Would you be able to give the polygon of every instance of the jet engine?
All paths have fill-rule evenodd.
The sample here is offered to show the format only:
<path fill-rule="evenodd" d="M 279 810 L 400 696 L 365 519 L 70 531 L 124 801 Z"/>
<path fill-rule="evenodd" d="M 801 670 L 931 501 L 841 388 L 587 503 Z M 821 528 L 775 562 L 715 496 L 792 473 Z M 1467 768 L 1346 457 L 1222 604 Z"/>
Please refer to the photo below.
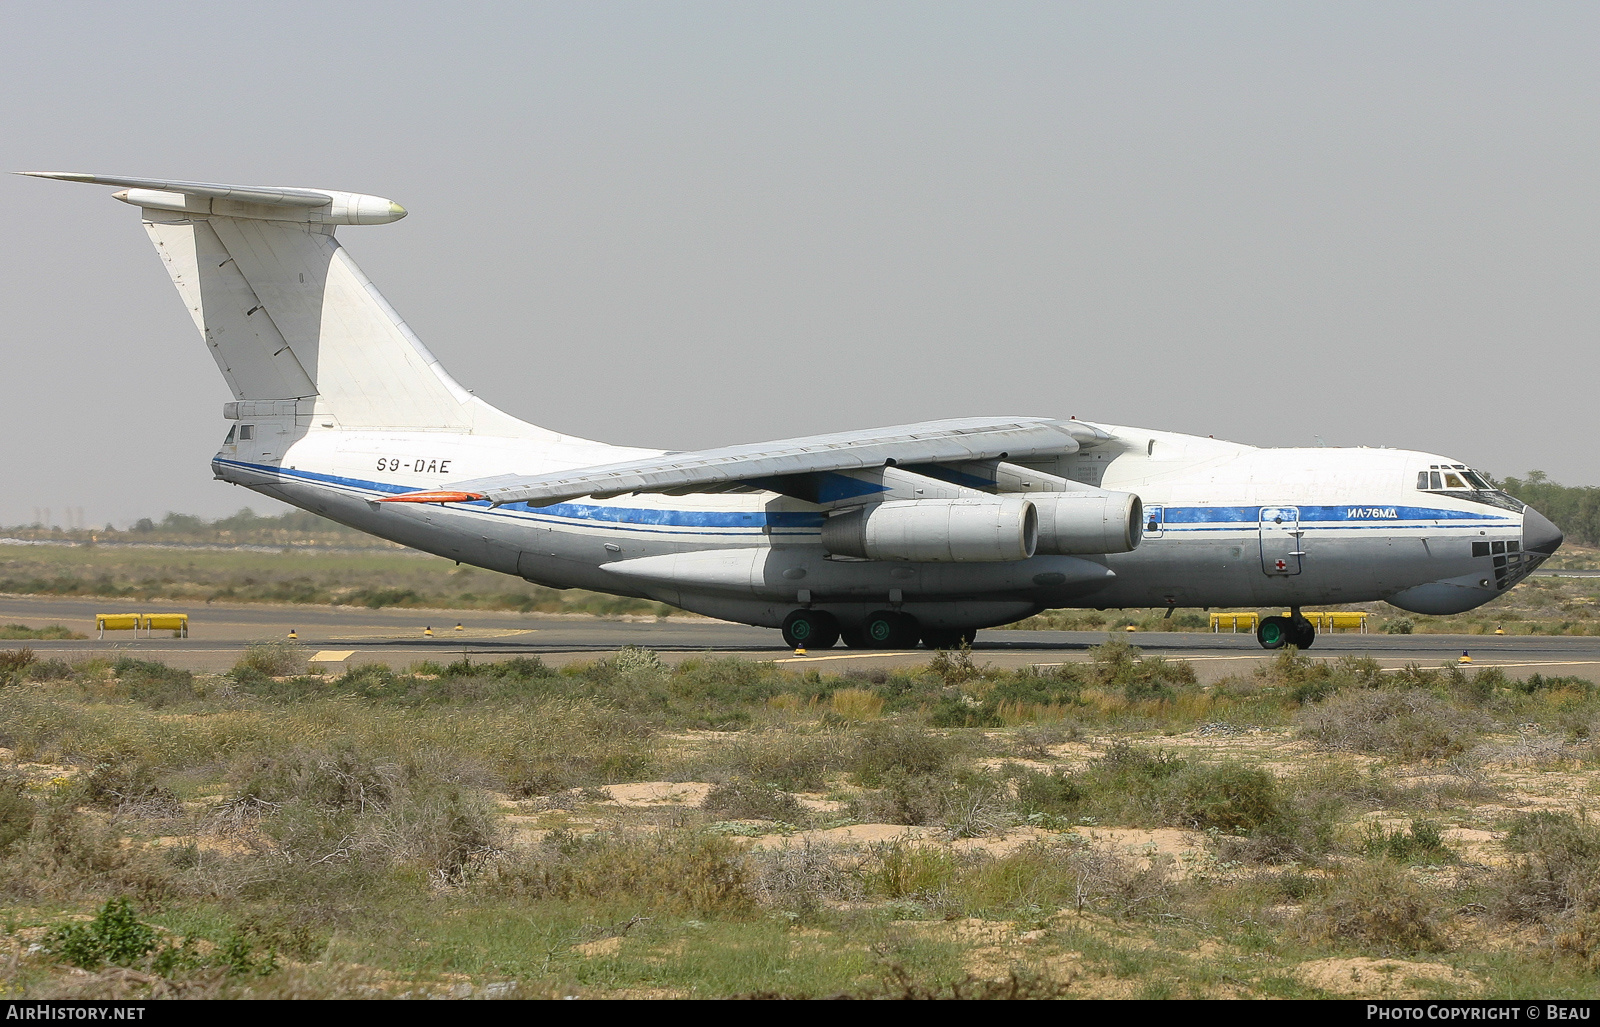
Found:
<path fill-rule="evenodd" d="M 1036 508 L 1038 520 L 1038 553 L 1059 555 L 1123 553 L 1134 550 L 1143 538 L 1142 503 L 1138 495 L 1122 492 L 1101 491 L 1089 493 L 1033 493 L 1029 498 Z"/>
<path fill-rule="evenodd" d="M 991 498 L 888 501 L 832 516 L 822 526 L 822 545 L 831 554 L 875 560 L 926 562 L 995 562 L 1024 560 L 1034 555 L 1038 540 L 1038 517 L 1033 503 L 1017 495 Z"/>

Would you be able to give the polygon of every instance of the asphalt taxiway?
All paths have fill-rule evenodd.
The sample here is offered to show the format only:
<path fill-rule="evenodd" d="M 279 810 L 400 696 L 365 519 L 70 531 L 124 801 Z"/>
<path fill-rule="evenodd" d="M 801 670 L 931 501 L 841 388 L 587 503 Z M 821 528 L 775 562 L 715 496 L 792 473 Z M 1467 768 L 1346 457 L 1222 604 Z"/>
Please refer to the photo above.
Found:
<path fill-rule="evenodd" d="M 622 620 L 480 611 L 371 610 L 353 607 L 290 606 L 0 597 L 0 622 L 39 627 L 56 623 L 90 636 L 85 640 L 0 642 L 2 648 L 29 647 L 42 659 L 129 655 L 198 671 L 220 672 L 233 666 L 250 644 L 287 637 L 292 629 L 309 655 L 320 650 L 354 651 L 349 663 L 380 662 L 399 668 L 424 660 L 447 662 L 463 657 L 485 661 L 534 654 L 553 665 L 590 660 L 626 645 L 649 647 L 669 662 L 695 657 L 730 656 L 828 672 L 919 664 L 931 658 L 926 650 L 853 650 L 842 647 L 798 655 L 784 646 L 777 631 L 695 618 Z M 1475 666 L 1500 666 L 1515 677 L 1535 673 L 1573 675 L 1600 682 L 1600 636 L 1477 636 L 1322 633 L 1307 655 L 1321 660 L 1356 655 L 1370 656 L 1386 667 L 1454 663 L 1467 652 Z M 1250 633 L 1136 632 L 1124 636 L 1148 654 L 1192 661 L 1202 683 L 1245 672 L 1275 655 L 1261 650 Z M 976 661 L 1004 668 L 1089 660 L 1089 649 L 1107 640 L 1106 632 L 990 630 L 980 632 L 973 654 Z M 158 631 L 151 638 L 121 630 L 96 637 L 95 613 L 188 612 L 191 636 L 179 639 Z"/>

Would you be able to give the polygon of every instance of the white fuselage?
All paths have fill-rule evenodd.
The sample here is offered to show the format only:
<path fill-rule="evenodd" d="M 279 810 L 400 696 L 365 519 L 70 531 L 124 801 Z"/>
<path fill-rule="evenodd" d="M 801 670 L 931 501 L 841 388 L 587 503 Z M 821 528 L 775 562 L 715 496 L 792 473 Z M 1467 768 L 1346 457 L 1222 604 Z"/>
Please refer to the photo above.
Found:
<path fill-rule="evenodd" d="M 1482 492 L 1419 491 L 1418 471 L 1451 463 L 1444 457 L 1387 449 L 1262 449 L 1205 438 L 1107 425 L 1112 441 L 1052 460 L 1029 460 L 1029 466 L 1088 485 L 1138 494 L 1145 506 L 1146 537 L 1132 552 L 1101 556 L 1042 556 L 1001 564 L 930 564 L 832 559 L 819 545 L 824 507 L 766 491 L 689 495 L 637 494 L 602 500 L 589 498 L 541 507 L 479 503 L 379 504 L 379 498 L 499 474 L 543 474 L 656 454 L 560 437 L 557 442 L 430 431 L 325 429 L 287 419 L 256 418 L 250 440 L 224 446 L 213 461 L 217 476 L 410 547 L 543 584 L 657 599 L 695 612 L 774 627 L 798 604 L 829 610 L 845 620 L 891 603 L 933 626 L 974 626 L 1005 623 L 1047 608 L 1293 606 L 1389 600 L 1416 612 L 1447 613 L 1479 606 L 1519 580 L 1542 556 L 1519 553 L 1525 519 L 1520 505 L 1504 497 L 1487 503 Z"/>

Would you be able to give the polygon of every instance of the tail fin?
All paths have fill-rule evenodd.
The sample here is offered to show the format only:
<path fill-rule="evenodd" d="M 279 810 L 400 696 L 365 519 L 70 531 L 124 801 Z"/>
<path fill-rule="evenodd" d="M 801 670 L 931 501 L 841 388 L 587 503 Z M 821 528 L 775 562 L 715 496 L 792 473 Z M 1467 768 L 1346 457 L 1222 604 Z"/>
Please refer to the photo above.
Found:
<path fill-rule="evenodd" d="M 32 176 L 125 187 L 115 198 L 140 207 L 145 227 L 238 403 L 229 415 L 246 416 L 294 410 L 299 424 L 332 423 L 341 427 L 426 429 L 520 437 L 561 437 L 516 419 L 467 392 L 444 369 L 333 238 L 336 225 L 389 223 L 406 216 L 400 205 L 379 197 L 333 191 L 148 180 L 82 174 L 23 172 Z"/>

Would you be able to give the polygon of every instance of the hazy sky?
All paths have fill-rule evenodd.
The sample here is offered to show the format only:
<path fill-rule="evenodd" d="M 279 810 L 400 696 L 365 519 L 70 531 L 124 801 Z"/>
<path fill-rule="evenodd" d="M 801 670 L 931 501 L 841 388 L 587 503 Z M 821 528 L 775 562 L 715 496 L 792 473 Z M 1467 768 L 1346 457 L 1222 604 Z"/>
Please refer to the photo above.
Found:
<path fill-rule="evenodd" d="M 1271 445 L 1383 445 L 1447 453 L 1502 475 L 1539 467 L 1566 483 L 1599 483 L 1600 6 L 1592 3 L 595 3 L 32 3 L 0 2 L 0 167 L 335 188 L 392 196 L 412 212 L 395 226 L 340 229 L 348 249 L 459 381 L 512 413 L 557 430 L 617 443 L 682 449 L 966 414 L 1069 415 Z M 214 516 L 271 501 L 209 479 L 228 393 L 131 209 L 100 189 L 5 176 L 0 182 L 5 244 L 0 251 L 0 523 L 31 521 L 35 507 L 82 507 L 91 525 L 177 510 Z"/>

